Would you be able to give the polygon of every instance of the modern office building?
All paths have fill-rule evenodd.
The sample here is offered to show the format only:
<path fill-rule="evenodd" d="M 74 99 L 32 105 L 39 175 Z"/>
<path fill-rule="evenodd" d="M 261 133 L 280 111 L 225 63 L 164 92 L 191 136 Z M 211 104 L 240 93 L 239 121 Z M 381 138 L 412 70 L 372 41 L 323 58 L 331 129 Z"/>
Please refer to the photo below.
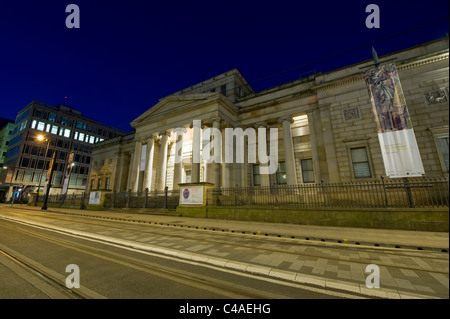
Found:
<path fill-rule="evenodd" d="M 94 164 L 90 173 L 90 190 L 102 189 L 138 192 L 146 189 L 162 191 L 165 187 L 176 190 L 181 182 L 210 182 L 215 188 L 265 186 L 276 184 L 297 185 L 307 183 L 369 181 L 386 175 L 371 100 L 364 77 L 373 60 L 368 60 L 326 73 L 319 73 L 257 92 L 253 90 L 240 73 L 235 69 L 165 97 L 132 122 L 135 132 L 126 136 L 116 137 L 95 146 L 92 155 Z M 424 177 L 448 177 L 449 165 L 448 145 L 449 90 L 448 37 L 380 57 L 380 61 L 394 59 L 409 111 L 424 169 Z M 224 161 L 209 163 L 203 160 L 199 163 L 194 161 L 201 149 L 194 144 L 201 144 L 200 135 L 195 135 L 195 123 L 200 123 L 200 132 L 207 128 L 213 128 L 222 133 L 221 153 L 226 155 L 226 128 L 258 131 L 258 128 L 277 129 L 277 171 L 271 174 L 261 174 L 262 163 L 249 160 L 247 150 L 255 146 L 246 141 L 244 163 L 237 161 L 235 154 L 232 163 Z M 182 144 L 176 143 L 178 131 L 183 133 Z"/>
<path fill-rule="evenodd" d="M 91 150 L 94 144 L 108 139 L 127 134 L 127 132 L 114 128 L 83 116 L 81 112 L 69 106 L 61 105 L 54 107 L 37 101 L 33 101 L 18 113 L 16 118 L 4 164 L 7 168 L 1 176 L 3 183 L 9 184 L 8 199 L 13 193 L 17 196 L 35 190 L 37 186 L 42 190 L 46 180 L 49 167 L 54 156 L 52 186 L 50 194 L 57 194 L 62 193 L 65 179 L 69 177 L 65 194 L 82 193 L 86 187 L 91 165 Z"/>
<path fill-rule="evenodd" d="M 7 152 L 14 127 L 14 122 L 15 121 L 3 118 L 0 118 L 0 177 L 3 170 L 4 172 L 4 163 Z M 5 201 L 6 195 L 9 185 L 4 184 L 0 184 L 0 202 Z"/>

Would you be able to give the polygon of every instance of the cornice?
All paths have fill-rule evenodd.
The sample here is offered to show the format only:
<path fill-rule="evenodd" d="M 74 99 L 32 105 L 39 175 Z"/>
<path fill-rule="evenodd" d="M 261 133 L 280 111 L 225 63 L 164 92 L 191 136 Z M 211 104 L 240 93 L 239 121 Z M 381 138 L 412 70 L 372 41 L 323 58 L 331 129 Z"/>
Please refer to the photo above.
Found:
<path fill-rule="evenodd" d="M 418 59 L 413 60 L 415 61 L 406 60 L 400 63 L 396 64 L 397 71 L 402 71 L 418 67 L 425 65 L 434 63 L 446 60 L 448 60 L 449 56 L 448 49 L 447 51 L 438 55 L 434 55 L 429 57 Z M 330 82 L 317 85 L 312 87 L 311 89 L 313 92 L 317 92 L 321 91 L 335 88 L 355 83 L 355 82 L 364 81 L 364 72 L 360 72 L 355 74 L 342 78 L 334 80 Z"/>

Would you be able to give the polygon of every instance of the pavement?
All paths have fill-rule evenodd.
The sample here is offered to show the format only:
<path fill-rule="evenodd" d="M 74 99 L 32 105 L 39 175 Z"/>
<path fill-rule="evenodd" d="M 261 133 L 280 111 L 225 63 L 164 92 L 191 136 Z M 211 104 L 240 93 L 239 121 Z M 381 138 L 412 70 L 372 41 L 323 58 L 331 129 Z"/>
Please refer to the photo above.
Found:
<path fill-rule="evenodd" d="M 436 232 L 382 229 L 339 227 L 303 225 L 280 223 L 276 223 L 245 221 L 198 218 L 176 216 L 176 214 L 164 213 L 158 210 L 143 212 L 137 212 L 133 209 L 125 210 L 104 210 L 100 211 L 49 207 L 48 212 L 60 212 L 68 214 L 88 215 L 109 218 L 121 218 L 132 220 L 158 223 L 188 227 L 196 227 L 211 230 L 236 232 L 267 236 L 272 236 L 331 242 L 384 247 L 389 247 L 449 252 L 449 232 Z M 21 205 L 14 205 L 20 208 L 41 211 L 40 207 Z"/>
<path fill-rule="evenodd" d="M 130 234 L 128 238 L 146 245 L 163 246 L 165 250 L 154 250 L 183 258 L 203 260 L 212 264 L 221 264 L 237 270 L 243 270 L 308 284 L 337 288 L 383 298 L 448 298 L 449 292 L 448 260 L 449 242 L 449 232 L 410 231 L 398 230 L 316 226 L 212 219 L 184 217 L 157 211 L 137 212 L 133 210 L 99 211 L 48 207 L 48 212 L 54 212 L 87 216 L 94 216 L 98 218 L 115 219 L 158 224 L 164 226 L 188 227 L 211 231 L 241 233 L 257 236 L 286 238 L 287 242 L 293 238 L 305 241 L 321 241 L 323 245 L 302 248 L 305 254 L 293 259 L 292 254 L 259 252 L 255 249 L 246 251 L 238 251 L 221 247 L 221 258 L 214 258 L 214 247 L 206 245 L 202 247 L 189 247 L 187 243 L 168 243 L 166 239 L 160 242 L 154 239 L 136 238 L 136 234 Z M 351 261 L 364 260 L 377 260 L 382 264 L 390 265 L 381 269 L 383 289 L 368 289 L 363 284 L 367 275 L 361 263 Z M 349 252 L 329 248 L 325 245 L 335 246 L 340 244 L 368 248 Z M 17 208 L 41 211 L 40 207 L 16 205 Z M 388 249 L 387 254 L 380 257 L 378 249 Z M 127 240 L 125 233 L 122 240 Z"/>

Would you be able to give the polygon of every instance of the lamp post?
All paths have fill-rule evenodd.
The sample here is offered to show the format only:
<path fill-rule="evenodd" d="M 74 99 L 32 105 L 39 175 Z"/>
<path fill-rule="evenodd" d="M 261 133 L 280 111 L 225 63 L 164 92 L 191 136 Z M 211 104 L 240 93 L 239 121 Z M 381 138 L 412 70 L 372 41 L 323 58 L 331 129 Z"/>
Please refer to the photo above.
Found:
<path fill-rule="evenodd" d="M 56 155 L 56 149 L 53 153 L 51 163 L 50 161 L 50 166 L 49 168 L 50 172 L 47 184 L 46 191 L 44 199 L 43 207 L 42 205 L 41 210 L 47 210 L 47 204 L 50 191 L 51 187 L 51 183 L 53 175 L 54 169 L 53 170 L 55 160 L 56 158 L 55 153 Z"/>
<path fill-rule="evenodd" d="M 50 162 L 49 167 L 50 172 L 48 174 L 47 172 L 48 180 L 43 205 L 40 210 L 47 210 L 47 204 L 50 191 L 51 187 L 51 185 L 54 169 L 54 165 L 56 158 L 56 148 L 52 154 L 52 158 Z M 47 141 L 47 145 L 45 154 L 44 155 L 46 159 L 51 140 L 42 135 L 40 135 L 36 138 L 40 141 L 44 141 L 45 140 Z M 39 190 L 42 178 L 42 176 L 41 176 L 38 189 L 39 192 Z M 44 160 L 44 165 L 46 164 Z M 37 200 L 36 198 L 36 202 L 37 204 Z M 45 165 L 43 169 L 44 171 L 44 169 Z"/>
<path fill-rule="evenodd" d="M 51 140 L 42 135 L 38 135 L 37 138 L 38 141 L 47 141 L 46 150 L 44 154 L 44 161 L 43 166 L 40 177 L 39 178 L 39 182 L 37 192 L 34 203 L 34 206 L 37 206 L 38 198 L 41 185 L 42 177 L 45 167 L 45 159 L 47 155 L 49 147 Z"/>

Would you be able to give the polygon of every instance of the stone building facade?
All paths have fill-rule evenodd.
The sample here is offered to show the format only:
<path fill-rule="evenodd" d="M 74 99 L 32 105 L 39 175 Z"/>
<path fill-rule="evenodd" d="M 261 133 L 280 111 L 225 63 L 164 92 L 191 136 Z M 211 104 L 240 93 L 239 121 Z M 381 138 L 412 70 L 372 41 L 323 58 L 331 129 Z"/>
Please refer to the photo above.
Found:
<path fill-rule="evenodd" d="M 364 68 L 374 62 L 369 60 L 330 72 L 316 74 L 261 91 L 255 92 L 239 72 L 235 69 L 165 97 L 130 124 L 136 130 L 132 133 L 96 144 L 92 150 L 93 164 L 90 174 L 89 190 L 106 189 L 121 192 L 129 190 L 138 192 L 146 189 L 162 191 L 166 187 L 171 190 L 177 190 L 181 182 L 211 182 L 215 188 L 265 186 L 276 184 L 293 184 L 328 182 L 346 182 L 379 179 L 385 172 L 369 96 L 364 79 Z M 394 58 L 402 85 L 425 171 L 425 176 L 434 177 L 448 176 L 448 134 L 449 100 L 448 37 L 380 57 L 380 61 Z M 248 160 L 248 149 L 253 140 L 245 138 L 245 163 L 225 163 L 224 158 L 226 128 L 254 129 L 256 133 L 260 127 L 278 129 L 277 172 L 270 174 L 261 174 L 262 163 Z M 213 128 L 221 132 L 221 163 L 203 161 L 197 164 L 193 157 L 200 152 L 193 127 L 194 121 L 201 121 L 201 129 Z M 182 144 L 177 143 L 177 132 L 183 131 Z"/>

